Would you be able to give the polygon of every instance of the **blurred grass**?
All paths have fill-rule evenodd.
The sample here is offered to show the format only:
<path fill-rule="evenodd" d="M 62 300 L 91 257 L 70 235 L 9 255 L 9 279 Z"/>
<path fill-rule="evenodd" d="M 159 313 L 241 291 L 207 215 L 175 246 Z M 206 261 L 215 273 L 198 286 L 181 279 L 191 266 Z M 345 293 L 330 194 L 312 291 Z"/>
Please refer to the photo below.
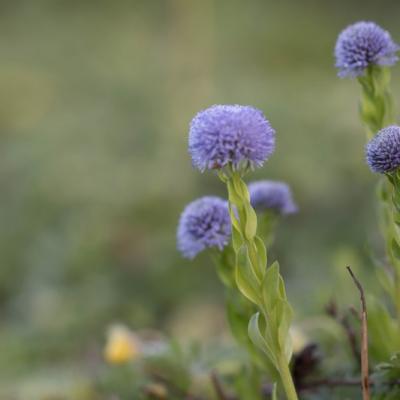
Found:
<path fill-rule="evenodd" d="M 205 193 L 224 195 L 223 188 L 212 174 L 201 175 L 192 169 L 186 149 L 188 123 L 196 111 L 215 103 L 249 103 L 263 109 L 277 131 L 277 150 L 268 164 L 253 177 L 280 179 L 290 182 L 301 211 L 299 215 L 283 221 L 273 253 L 280 259 L 298 315 L 317 312 L 335 290 L 331 284 L 349 259 L 367 269 L 365 244 L 377 238 L 372 191 L 375 183 L 363 160 L 364 135 L 357 117 L 358 88 L 355 82 L 339 80 L 333 67 L 333 48 L 338 32 L 346 25 L 359 19 L 372 19 L 385 26 L 399 42 L 400 32 L 397 21 L 400 4 L 392 1 L 294 1 L 184 0 L 84 1 L 0 1 L 0 42 L 3 60 L 0 66 L 0 221 L 0 310 L 1 376 L 27 376 L 32 368 L 85 362 L 89 354 L 100 351 L 107 325 L 120 320 L 135 328 L 154 327 L 185 337 L 198 325 L 207 327 L 203 335 L 214 335 L 224 329 L 221 325 L 223 294 L 208 259 L 203 256 L 192 263 L 182 260 L 175 249 L 175 225 L 184 204 Z M 393 69 L 394 87 L 399 94 L 399 70 Z"/>

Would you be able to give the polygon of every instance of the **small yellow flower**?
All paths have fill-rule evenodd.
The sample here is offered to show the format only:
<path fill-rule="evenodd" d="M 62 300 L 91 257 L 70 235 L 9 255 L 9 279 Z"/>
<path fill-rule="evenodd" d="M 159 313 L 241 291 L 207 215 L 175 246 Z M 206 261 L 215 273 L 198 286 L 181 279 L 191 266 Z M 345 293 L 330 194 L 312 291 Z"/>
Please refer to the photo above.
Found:
<path fill-rule="evenodd" d="M 104 350 L 104 356 L 107 362 L 111 364 L 122 364 L 138 358 L 140 354 L 140 345 L 139 341 L 131 331 L 127 328 L 121 325 L 113 325 L 109 330 L 107 337 L 107 341 Z"/>

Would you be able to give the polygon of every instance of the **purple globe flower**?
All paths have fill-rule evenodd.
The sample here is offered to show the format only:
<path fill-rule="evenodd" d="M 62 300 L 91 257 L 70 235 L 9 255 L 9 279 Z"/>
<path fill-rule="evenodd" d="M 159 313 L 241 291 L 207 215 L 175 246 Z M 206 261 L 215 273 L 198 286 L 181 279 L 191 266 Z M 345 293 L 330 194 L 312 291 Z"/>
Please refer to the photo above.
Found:
<path fill-rule="evenodd" d="M 236 169 L 248 164 L 252 167 L 260 167 L 274 151 L 275 145 L 275 132 L 260 110 L 250 106 L 232 105 L 215 105 L 198 113 L 191 122 L 189 136 L 189 151 L 192 157 L 193 165 L 202 171 L 209 169 L 219 169 L 231 163 Z"/>
<path fill-rule="evenodd" d="M 380 130 L 374 138 L 370 140 L 366 146 L 366 159 L 369 166 L 372 171 L 378 173 L 386 173 L 396 171 L 400 166 L 400 127 L 393 125 Z"/>
<path fill-rule="evenodd" d="M 373 22 L 358 22 L 349 26 L 342 31 L 338 37 L 335 48 L 336 66 L 339 70 L 338 75 L 341 77 L 356 77 L 364 74 L 366 68 L 371 65 L 393 65 L 398 61 L 397 52 L 400 48 L 392 39 L 389 33 Z"/>
<path fill-rule="evenodd" d="M 282 215 L 285 215 L 297 212 L 298 208 L 293 200 L 291 191 L 288 185 L 282 182 L 266 180 L 252 182 L 248 185 L 250 196 L 250 200 L 253 207 L 256 211 L 262 213 L 270 210 L 278 213 Z"/>
<path fill-rule="evenodd" d="M 184 257 L 192 259 L 199 253 L 205 249 L 215 247 L 221 250 L 230 242 L 231 224 L 228 208 L 228 202 L 218 197 L 209 196 L 205 196 L 188 204 L 181 215 L 177 232 L 177 247 Z"/>

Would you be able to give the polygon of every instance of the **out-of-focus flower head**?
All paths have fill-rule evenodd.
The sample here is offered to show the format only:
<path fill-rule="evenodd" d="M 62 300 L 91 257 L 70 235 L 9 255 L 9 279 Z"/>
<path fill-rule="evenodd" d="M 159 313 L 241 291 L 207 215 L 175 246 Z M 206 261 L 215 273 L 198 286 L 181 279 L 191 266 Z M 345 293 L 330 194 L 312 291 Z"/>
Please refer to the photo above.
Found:
<path fill-rule="evenodd" d="M 184 257 L 191 259 L 206 248 L 217 248 L 221 250 L 229 243 L 231 231 L 231 225 L 227 201 L 218 197 L 210 196 L 205 196 L 194 201 L 187 205 L 180 217 L 177 233 L 177 242 L 178 248 Z"/>
<path fill-rule="evenodd" d="M 371 65 L 394 65 L 398 60 L 397 53 L 400 48 L 392 39 L 389 33 L 373 22 L 365 22 L 361 21 L 349 26 L 342 31 L 338 37 L 335 48 L 336 66 L 339 70 L 338 75 L 341 77 L 354 77 L 363 75 L 367 67 Z"/>
<path fill-rule="evenodd" d="M 268 211 L 272 211 L 282 215 L 292 214 L 298 211 L 298 208 L 293 199 L 291 191 L 288 185 L 283 182 L 267 180 L 251 182 L 248 186 L 250 195 L 250 202 L 255 210 L 260 213 Z"/>
<path fill-rule="evenodd" d="M 104 350 L 104 356 L 107 362 L 111 364 L 122 364 L 138 358 L 141 353 L 141 347 L 139 339 L 126 327 L 122 325 L 112 325 L 108 331 L 106 344 Z"/>
<path fill-rule="evenodd" d="M 389 126 L 379 131 L 376 136 L 369 141 L 366 146 L 366 159 L 369 166 L 372 171 L 378 173 L 388 173 L 397 170 L 400 166 L 400 127 L 393 125 L 394 126 Z"/>
<path fill-rule="evenodd" d="M 189 149 L 192 159 L 193 165 L 203 172 L 207 169 L 220 169 L 230 164 L 236 169 L 247 166 L 254 167 L 260 167 L 274 151 L 275 145 L 275 132 L 261 111 L 250 106 L 232 105 L 215 105 L 198 113 L 191 122 L 189 136 Z"/>

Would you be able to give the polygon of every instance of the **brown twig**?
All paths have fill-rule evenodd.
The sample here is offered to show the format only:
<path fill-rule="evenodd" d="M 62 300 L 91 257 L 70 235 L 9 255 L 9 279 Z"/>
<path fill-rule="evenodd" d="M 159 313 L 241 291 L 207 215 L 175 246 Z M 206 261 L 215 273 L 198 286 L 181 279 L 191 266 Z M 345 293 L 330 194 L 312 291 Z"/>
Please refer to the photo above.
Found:
<path fill-rule="evenodd" d="M 338 324 L 342 326 L 346 335 L 354 358 L 357 364 L 360 366 L 360 353 L 358 349 L 357 343 L 356 334 L 349 321 L 348 316 L 348 312 L 340 316 L 335 301 L 332 299 L 325 308 L 326 313 L 334 319 Z M 357 314 L 357 318 L 359 318 L 358 313 Z M 349 312 L 352 312 L 351 308 Z"/>
<path fill-rule="evenodd" d="M 345 315 L 341 318 L 341 322 L 344 329 L 346 333 L 354 359 L 355 359 L 358 366 L 360 366 L 360 353 L 357 347 L 357 341 L 356 334 L 349 321 L 347 315 Z"/>
<path fill-rule="evenodd" d="M 367 316 L 367 310 L 365 297 L 363 288 L 361 284 L 352 271 L 350 266 L 347 266 L 347 269 L 352 278 L 360 293 L 361 305 L 361 384 L 362 388 L 363 400 L 370 400 L 369 381 L 369 372 L 368 349 L 368 339 Z"/>
<path fill-rule="evenodd" d="M 225 393 L 225 392 L 218 377 L 218 376 L 214 370 L 212 373 L 211 371 L 211 380 L 215 391 L 219 400 L 235 400 L 235 398 Z"/>

